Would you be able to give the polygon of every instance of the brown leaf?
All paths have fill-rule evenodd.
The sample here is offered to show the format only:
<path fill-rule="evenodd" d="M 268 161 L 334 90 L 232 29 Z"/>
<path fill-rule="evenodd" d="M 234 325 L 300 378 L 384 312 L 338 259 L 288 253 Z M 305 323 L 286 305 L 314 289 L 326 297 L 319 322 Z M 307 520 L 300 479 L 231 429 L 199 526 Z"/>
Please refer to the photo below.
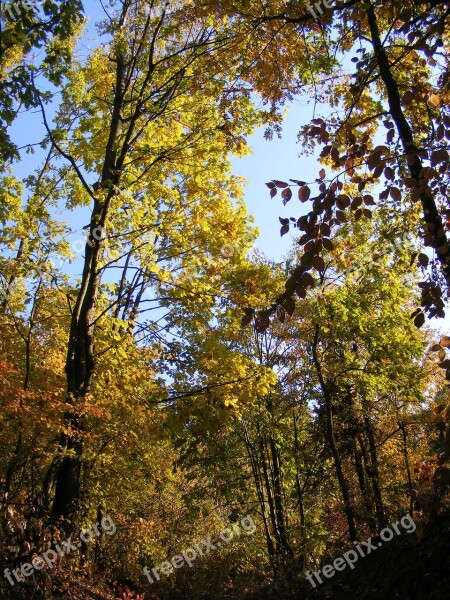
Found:
<path fill-rule="evenodd" d="M 309 273 L 304 273 L 301 277 L 300 281 L 303 286 L 308 287 L 314 287 L 315 285 L 315 280 L 311 274 Z"/>
<path fill-rule="evenodd" d="M 284 323 L 285 321 L 286 314 L 284 310 L 282 309 L 278 309 L 277 314 L 278 318 L 281 323 Z"/>
<path fill-rule="evenodd" d="M 431 352 L 437 352 L 441 350 L 442 348 L 440 344 L 434 344 L 430 349 Z"/>
<path fill-rule="evenodd" d="M 286 188 L 288 187 L 288 183 L 281 181 L 277 180 L 273 180 L 273 183 L 277 186 L 275 187 L 282 188 Z"/>
<path fill-rule="evenodd" d="M 323 238 L 323 245 L 326 250 L 331 251 L 335 248 L 334 247 L 332 241 L 328 238 Z"/>
<path fill-rule="evenodd" d="M 378 165 L 375 169 L 373 173 L 373 176 L 376 180 L 377 179 L 380 177 L 384 170 L 385 166 L 385 162 L 384 161 Z"/>
<path fill-rule="evenodd" d="M 350 204 L 350 199 L 348 195 L 344 194 L 340 194 L 337 198 L 336 201 L 336 205 L 339 209 L 343 210 L 349 206 Z"/>
<path fill-rule="evenodd" d="M 402 97 L 402 101 L 405 106 L 409 106 L 412 102 L 414 99 L 414 94 L 409 90 L 405 92 Z"/>
<path fill-rule="evenodd" d="M 325 236 L 329 236 L 331 234 L 331 230 L 330 226 L 326 223 L 321 223 L 320 227 L 320 231 L 321 235 Z"/>
<path fill-rule="evenodd" d="M 298 197 L 301 202 L 306 202 L 310 197 L 311 191 L 309 187 L 305 185 L 305 186 L 300 187 L 298 191 Z"/>
<path fill-rule="evenodd" d="M 245 311 L 245 315 L 242 317 L 241 322 L 241 326 L 242 328 L 247 326 L 252 321 L 254 312 L 253 309 L 246 309 Z"/>
<path fill-rule="evenodd" d="M 284 301 L 283 306 L 289 316 L 292 316 L 295 310 L 295 302 L 294 298 L 290 297 Z"/>
<path fill-rule="evenodd" d="M 266 313 L 264 311 L 260 311 L 262 312 L 259 312 L 255 320 L 255 331 L 258 333 L 262 333 L 266 331 L 270 324 L 270 320 Z"/>
<path fill-rule="evenodd" d="M 390 192 L 390 194 L 393 200 L 396 201 L 400 201 L 401 199 L 401 194 L 400 190 L 396 187 L 391 187 Z"/>
<path fill-rule="evenodd" d="M 419 265 L 423 267 L 427 267 L 429 263 L 429 258 L 426 254 L 422 253 L 420 253 L 417 258 Z"/>
<path fill-rule="evenodd" d="M 439 343 L 440 343 L 441 346 L 445 348 L 450 347 L 450 337 L 448 336 L 443 336 Z"/>
<path fill-rule="evenodd" d="M 289 187 L 285 189 L 282 192 L 283 204 L 286 205 L 292 197 L 292 191 Z"/>
<path fill-rule="evenodd" d="M 435 107 L 437 107 L 439 106 L 441 102 L 441 98 L 437 95 L 433 93 L 429 96 L 428 100 L 431 105 Z"/>
<path fill-rule="evenodd" d="M 315 256 L 312 262 L 313 267 L 318 271 L 324 271 L 325 269 L 325 263 L 323 258 L 319 256 Z"/>
<path fill-rule="evenodd" d="M 419 308 L 415 310 L 411 316 L 411 317 L 414 321 L 414 325 L 418 328 L 420 328 L 425 322 L 425 316 L 423 312 L 423 311 Z"/>
<path fill-rule="evenodd" d="M 360 197 L 355 197 L 352 202 L 351 205 L 351 210 L 355 211 L 356 210 L 362 205 L 362 198 Z"/>
<path fill-rule="evenodd" d="M 386 167 L 384 170 L 384 174 L 386 178 L 387 179 L 392 181 L 394 179 L 395 175 L 394 169 L 391 167 Z"/>
<path fill-rule="evenodd" d="M 445 148 L 441 148 L 432 152 L 431 155 L 430 162 L 431 166 L 435 166 L 443 162 L 447 162 L 449 157 L 449 156 Z"/>

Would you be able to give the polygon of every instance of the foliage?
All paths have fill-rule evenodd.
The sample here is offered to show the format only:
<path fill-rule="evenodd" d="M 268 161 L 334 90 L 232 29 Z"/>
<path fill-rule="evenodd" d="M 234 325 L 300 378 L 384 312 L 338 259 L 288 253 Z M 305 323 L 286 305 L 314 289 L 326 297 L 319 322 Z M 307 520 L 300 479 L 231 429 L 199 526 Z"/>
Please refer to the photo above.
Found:
<path fill-rule="evenodd" d="M 236 592 L 240 598 L 256 586 L 275 585 L 342 553 L 350 542 L 368 538 L 410 510 L 416 519 L 435 518 L 448 503 L 450 435 L 448 336 L 438 336 L 425 326 L 427 316 L 443 316 L 450 252 L 446 234 L 449 120 L 447 3 L 390 2 L 375 8 L 369 0 L 347 2 L 313 16 L 304 2 L 237 2 L 111 0 L 96 23 L 97 39 L 90 46 L 80 3 L 45 1 L 41 7 L 23 11 L 0 30 L 1 89 L 0 274 L 0 500 L 2 568 L 14 568 L 69 536 L 76 537 L 106 512 L 115 521 L 116 533 L 87 544 L 9 590 L 0 584 L 1 596 L 46 597 L 51 593 L 85 593 L 80 580 L 105 597 L 198 597 Z M 249 153 L 249 135 L 265 126 L 267 139 L 280 132 L 285 104 L 305 91 L 331 109 L 301 130 L 304 152 L 321 149 L 317 178 L 267 181 L 270 196 L 287 203 L 298 197 L 305 214 L 280 221 L 282 234 L 299 233 L 287 258 L 276 263 L 252 249 L 257 236 L 243 199 L 244 181 L 231 171 L 231 158 Z M 143 572 L 236 524 L 247 514 L 255 520 L 256 530 L 200 557 L 192 569 L 175 570 L 152 586 Z M 14 129 L 33 112 L 43 123 L 31 156 L 21 156 Z"/>

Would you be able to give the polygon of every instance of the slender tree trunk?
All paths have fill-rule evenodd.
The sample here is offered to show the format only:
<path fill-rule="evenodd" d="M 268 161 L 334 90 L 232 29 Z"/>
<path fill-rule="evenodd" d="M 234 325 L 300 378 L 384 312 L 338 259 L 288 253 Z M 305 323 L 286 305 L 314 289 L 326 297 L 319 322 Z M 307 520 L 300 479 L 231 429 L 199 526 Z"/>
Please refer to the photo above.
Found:
<path fill-rule="evenodd" d="M 347 434 L 350 439 L 349 443 L 354 461 L 359 487 L 367 513 L 366 521 L 372 533 L 377 531 L 377 524 L 373 512 L 373 508 L 371 500 L 371 495 L 367 489 L 365 472 L 362 460 L 362 453 L 357 444 L 358 433 L 361 429 L 361 425 L 357 416 L 352 389 L 351 385 L 347 384 L 344 398 L 349 413 Z"/>
<path fill-rule="evenodd" d="M 8 304 L 8 299 L 9 291 L 13 284 L 17 276 L 13 275 L 9 279 L 7 288 L 4 294 L 4 298 L 0 306 L 1 306 L 2 312 L 5 312 Z M 24 240 L 21 238 L 16 256 L 16 262 L 19 263 L 22 258 L 24 249 Z"/>
<path fill-rule="evenodd" d="M 413 486 L 410 465 L 409 460 L 407 440 L 407 431 L 405 425 L 399 423 L 399 426 L 402 432 L 402 439 L 403 443 L 402 446 L 405 463 L 407 474 L 409 493 L 410 510 L 410 514 L 412 514 L 414 506 L 413 497 Z"/>
<path fill-rule="evenodd" d="M 277 524 L 279 533 L 281 548 L 283 553 L 293 558 L 293 552 L 288 540 L 288 536 L 285 524 L 285 516 L 283 504 L 282 490 L 281 473 L 279 458 L 279 453 L 273 438 L 270 434 L 269 440 L 274 476 L 273 480 L 274 490 L 274 500 L 277 519 Z"/>
<path fill-rule="evenodd" d="M 356 439 L 352 438 L 352 452 L 354 459 L 358 482 L 361 494 L 367 513 L 367 518 L 366 520 L 371 532 L 375 532 L 377 528 L 373 514 L 373 508 L 370 497 L 369 490 L 367 489 L 364 468 L 362 460 L 362 454 L 356 443 Z"/>
<path fill-rule="evenodd" d="M 296 489 L 298 498 L 300 519 L 300 523 L 302 530 L 302 535 L 305 528 L 305 519 L 303 497 L 303 491 L 300 479 L 300 468 L 298 460 L 299 447 L 298 434 L 296 419 L 295 414 L 293 416 L 294 440 L 294 450 L 296 470 Z"/>
<path fill-rule="evenodd" d="M 327 441 L 333 457 L 339 486 L 341 490 L 348 527 L 350 540 L 357 541 L 357 530 L 355 520 L 355 516 L 350 495 L 350 487 L 343 470 L 340 454 L 335 441 L 331 399 L 331 393 L 329 387 L 325 381 L 323 376 L 320 362 L 317 353 L 317 348 L 319 332 L 319 325 L 316 325 L 313 346 L 313 360 L 316 370 L 321 388 L 325 406 L 326 421 Z"/>
<path fill-rule="evenodd" d="M 275 577 L 277 572 L 275 561 L 275 549 L 268 525 L 266 513 L 266 504 L 264 494 L 264 490 L 261 475 L 258 467 L 257 460 L 253 447 L 250 441 L 247 429 L 244 422 L 243 424 L 245 445 L 250 462 L 257 494 L 258 500 L 260 504 L 266 540 L 267 549 L 270 563 Z"/>
<path fill-rule="evenodd" d="M 265 456 L 265 445 L 263 439 L 261 435 L 259 442 L 260 448 L 260 459 L 262 468 L 263 480 L 265 485 L 270 517 L 273 531 L 275 537 L 277 548 L 277 553 L 279 553 L 281 546 L 281 541 L 277 523 L 275 508 L 270 480 L 268 472 L 267 462 Z"/>
<path fill-rule="evenodd" d="M 370 463 L 368 465 L 368 475 L 370 479 L 372 487 L 374 499 L 377 521 L 379 530 L 380 530 L 386 527 L 387 523 L 385 516 L 384 505 L 381 491 L 377 451 L 373 426 L 367 413 L 364 417 L 365 430 L 368 442 L 369 448 Z"/>
<path fill-rule="evenodd" d="M 6 503 L 8 499 L 14 475 L 19 467 L 27 462 L 20 457 L 23 452 L 23 423 L 22 419 L 23 403 L 22 396 L 19 401 L 19 413 L 17 438 L 14 449 L 14 452 L 10 460 L 6 471 L 3 496 L 3 501 Z M 42 278 L 38 284 L 34 297 L 32 306 L 28 322 L 28 330 L 26 336 L 22 336 L 25 346 L 25 373 L 22 387 L 25 393 L 28 390 L 31 376 L 31 345 L 34 327 L 38 298 L 42 283 Z M 20 251 L 23 246 L 23 242 L 21 242 Z"/>

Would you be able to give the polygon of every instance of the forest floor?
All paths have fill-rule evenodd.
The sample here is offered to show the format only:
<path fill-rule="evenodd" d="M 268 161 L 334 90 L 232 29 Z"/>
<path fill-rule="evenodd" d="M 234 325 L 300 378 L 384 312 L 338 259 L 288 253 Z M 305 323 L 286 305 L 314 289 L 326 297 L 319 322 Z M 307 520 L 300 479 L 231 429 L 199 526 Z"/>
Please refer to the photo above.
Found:
<path fill-rule="evenodd" d="M 208 591 L 170 596 L 170 600 L 352 600 L 450 600 L 450 510 L 423 526 L 418 526 L 416 532 L 408 535 L 397 536 L 390 542 L 385 542 L 382 547 L 357 561 L 353 570 L 348 567 L 343 571 L 337 573 L 330 579 L 319 585 L 314 589 L 303 574 L 283 588 L 265 588 L 248 592 L 240 588 L 232 592 L 214 588 L 214 581 L 210 585 Z M 89 582 L 85 574 L 74 575 L 71 571 L 59 570 L 57 575 L 53 580 L 49 598 L 65 600 L 112 600 L 123 597 L 113 593 L 110 585 L 100 580 Z M 12 598 L 22 598 L 19 589 L 6 590 L 2 588 L 0 595 L 1 600 Z M 144 600 L 160 600 L 157 595 L 147 593 Z M 193 580 L 192 591 L 197 587 Z M 135 593 L 128 598 L 137 598 Z"/>
<path fill-rule="evenodd" d="M 291 585 L 286 589 L 273 590 L 269 589 L 243 596 L 238 594 L 225 597 L 216 594 L 214 600 L 284 600 L 450 600 L 450 511 L 437 517 L 431 522 L 417 529 L 413 534 L 397 536 L 390 542 L 385 542 L 381 548 L 358 560 L 353 571 L 348 567 L 343 571 L 336 573 L 332 579 L 326 580 L 314 589 L 307 579 L 302 578 L 296 586 Z M 212 596 L 200 600 L 213 600 Z"/>
<path fill-rule="evenodd" d="M 347 568 L 314 589 L 308 580 L 304 580 L 300 589 L 293 594 L 288 590 L 277 595 L 278 600 L 395 600 L 450 600 L 450 512 L 436 518 L 421 529 L 409 535 L 396 536 L 391 542 L 385 542 L 381 548 L 358 560 L 353 570 Z"/>

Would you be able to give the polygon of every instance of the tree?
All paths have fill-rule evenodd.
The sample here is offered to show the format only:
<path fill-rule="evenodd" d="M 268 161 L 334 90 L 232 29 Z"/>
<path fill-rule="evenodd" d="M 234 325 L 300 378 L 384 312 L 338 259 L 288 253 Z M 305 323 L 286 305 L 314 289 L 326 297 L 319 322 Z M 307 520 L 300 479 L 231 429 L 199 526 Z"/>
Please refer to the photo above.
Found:
<path fill-rule="evenodd" d="M 46 0 L 35 4 L 26 2 L 0 2 L 0 75 L 2 82 L 0 89 L 0 114 L 2 121 L 0 128 L 0 164 L 19 158 L 18 146 L 10 139 L 8 131 L 20 110 L 38 107 L 37 91 L 33 81 L 39 76 L 47 80 L 48 84 L 59 85 L 63 80 L 65 71 L 70 63 L 72 38 L 78 31 L 83 20 L 81 0 L 64 0 L 57 3 L 52 0 Z M 40 63 L 35 61 L 32 52 L 43 47 L 45 53 Z M 53 96 L 49 90 L 45 96 L 47 101 Z"/>

